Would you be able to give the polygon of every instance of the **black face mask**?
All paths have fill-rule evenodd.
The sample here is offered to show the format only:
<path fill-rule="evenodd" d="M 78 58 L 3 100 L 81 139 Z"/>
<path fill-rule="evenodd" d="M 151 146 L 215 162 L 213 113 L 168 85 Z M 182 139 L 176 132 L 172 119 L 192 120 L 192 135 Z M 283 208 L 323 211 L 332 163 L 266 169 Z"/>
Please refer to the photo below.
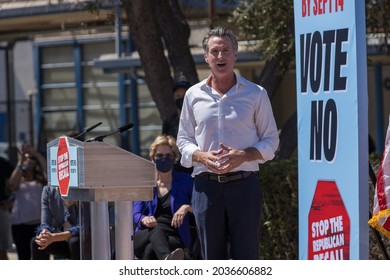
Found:
<path fill-rule="evenodd" d="M 178 98 L 180 99 L 176 99 L 175 102 L 176 107 L 180 110 L 182 109 L 183 103 L 184 98 Z"/>
<path fill-rule="evenodd" d="M 162 173 L 166 173 L 172 170 L 173 169 L 174 161 L 173 159 L 166 157 L 161 157 L 163 158 L 155 159 L 154 161 L 156 165 L 157 170 Z"/>

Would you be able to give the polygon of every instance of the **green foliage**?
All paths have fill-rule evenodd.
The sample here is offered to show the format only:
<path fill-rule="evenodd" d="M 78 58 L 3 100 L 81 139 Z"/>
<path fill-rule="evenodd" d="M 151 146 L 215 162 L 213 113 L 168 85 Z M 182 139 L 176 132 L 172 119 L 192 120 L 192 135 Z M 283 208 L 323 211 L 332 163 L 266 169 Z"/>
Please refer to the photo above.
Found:
<path fill-rule="evenodd" d="M 290 260 L 298 258 L 298 180 L 297 159 L 290 159 L 288 160 L 276 160 L 267 162 L 260 166 L 260 177 L 263 193 L 263 201 L 264 199 L 260 247 L 260 258 L 270 260 L 282 259 L 283 260 Z"/>
<path fill-rule="evenodd" d="M 390 1 L 383 1 L 371 0 L 366 2 L 366 25 L 367 33 L 372 35 L 372 36 L 380 39 L 380 48 L 384 50 L 383 53 L 389 53 L 389 49 L 390 23 Z"/>
<path fill-rule="evenodd" d="M 271 60 L 276 57 L 282 55 L 284 58 L 282 67 L 288 65 L 292 59 L 294 51 L 294 34 L 293 1 L 258 0 L 251 1 L 243 1 L 235 10 L 229 21 L 239 27 L 239 36 L 244 39 L 249 40 L 259 54 L 263 56 L 267 60 Z"/>
<path fill-rule="evenodd" d="M 99 8 L 101 3 L 100 2 L 102 1 L 98 0 L 88 0 L 90 1 L 86 1 L 85 5 L 87 10 L 92 14 L 100 15 L 99 14 L 100 8 Z"/>
<path fill-rule="evenodd" d="M 372 1 L 366 1 L 366 19 L 367 31 L 370 33 L 381 33 L 390 34 L 390 1 L 376 1 L 370 0 Z"/>

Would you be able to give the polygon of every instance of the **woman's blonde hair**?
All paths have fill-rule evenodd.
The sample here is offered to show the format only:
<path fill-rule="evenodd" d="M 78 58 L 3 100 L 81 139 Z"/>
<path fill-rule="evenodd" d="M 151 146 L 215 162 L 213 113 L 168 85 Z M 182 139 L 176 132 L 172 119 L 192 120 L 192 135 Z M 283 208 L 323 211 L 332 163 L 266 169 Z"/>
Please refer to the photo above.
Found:
<path fill-rule="evenodd" d="M 176 140 L 175 137 L 168 135 L 164 135 L 166 134 L 157 136 L 151 145 L 149 151 L 149 155 L 152 160 L 155 156 L 156 152 L 158 146 L 162 145 L 166 145 L 170 146 L 174 155 L 174 160 L 176 161 L 179 159 L 180 155 L 179 149 L 178 148 L 176 144 Z"/>

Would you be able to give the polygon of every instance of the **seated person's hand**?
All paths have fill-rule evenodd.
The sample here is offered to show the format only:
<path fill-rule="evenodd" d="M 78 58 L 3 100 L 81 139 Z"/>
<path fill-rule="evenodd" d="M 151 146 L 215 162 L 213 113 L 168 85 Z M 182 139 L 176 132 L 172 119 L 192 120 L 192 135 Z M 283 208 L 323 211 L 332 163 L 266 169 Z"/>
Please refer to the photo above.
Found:
<path fill-rule="evenodd" d="M 45 228 L 41 230 L 41 231 L 36 238 L 37 239 L 38 239 L 42 238 L 43 234 L 49 232 L 49 230 Z"/>
<path fill-rule="evenodd" d="M 157 222 L 154 216 L 145 216 L 141 221 L 141 222 L 145 227 L 149 228 L 153 228 L 157 226 Z"/>
<path fill-rule="evenodd" d="M 176 228 L 180 227 L 182 225 L 184 218 L 188 211 L 190 206 L 186 204 L 184 204 L 176 211 L 172 219 L 171 225 Z"/>
<path fill-rule="evenodd" d="M 43 250 L 48 246 L 55 241 L 54 238 L 54 234 L 49 231 L 45 229 L 43 229 L 39 235 L 37 237 L 35 241 L 39 246 L 38 249 Z"/>

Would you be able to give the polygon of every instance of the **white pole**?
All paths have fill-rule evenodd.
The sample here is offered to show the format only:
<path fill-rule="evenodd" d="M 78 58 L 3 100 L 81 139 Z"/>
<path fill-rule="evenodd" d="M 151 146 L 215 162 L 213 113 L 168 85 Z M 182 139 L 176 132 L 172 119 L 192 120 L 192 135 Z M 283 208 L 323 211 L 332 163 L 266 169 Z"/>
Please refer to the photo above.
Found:
<path fill-rule="evenodd" d="M 92 260 L 111 260 L 110 240 L 109 223 L 108 202 L 91 202 L 91 228 L 92 250 Z"/>
<path fill-rule="evenodd" d="M 134 253 L 132 237 L 133 233 L 133 205 L 132 201 L 120 201 L 115 203 L 115 246 L 116 250 L 115 254 L 117 260 L 130 260 L 134 259 Z"/>

